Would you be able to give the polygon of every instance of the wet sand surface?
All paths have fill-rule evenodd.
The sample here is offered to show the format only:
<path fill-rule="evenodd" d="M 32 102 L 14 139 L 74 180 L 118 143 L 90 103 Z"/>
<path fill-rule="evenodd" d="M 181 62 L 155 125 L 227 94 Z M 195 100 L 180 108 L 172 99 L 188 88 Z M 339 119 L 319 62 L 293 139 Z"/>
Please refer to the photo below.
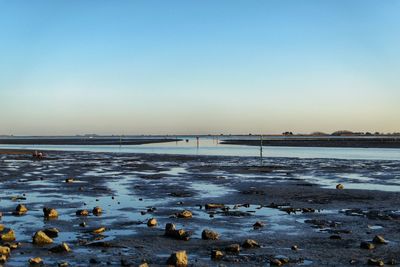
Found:
<path fill-rule="evenodd" d="M 48 152 L 45 160 L 32 160 L 30 154 L 12 153 L 0 153 L 0 211 L 3 215 L 0 224 L 15 231 L 17 242 L 21 243 L 19 248 L 13 250 L 5 266 L 25 266 L 31 257 L 41 257 L 47 266 L 55 266 L 62 262 L 68 262 L 72 266 L 137 266 L 145 261 L 151 266 L 164 266 L 170 254 L 178 250 L 186 250 L 190 266 L 269 266 L 274 259 L 285 258 L 289 261 L 284 266 L 365 266 L 369 259 L 379 259 L 385 262 L 400 261 L 400 161 L 276 158 L 263 159 L 262 167 L 259 158 L 203 156 L 183 156 L 140 154 L 73 152 Z M 52 245 L 40 246 L 32 245 L 32 236 L 36 231 L 56 226 L 60 232 Z M 163 235 L 166 223 L 174 223 L 178 229 L 184 229 L 191 234 L 189 241 L 179 240 Z M 225 248 L 232 244 L 242 244 L 247 239 L 258 241 L 260 248 L 241 248 L 239 253 L 225 252 Z M 370 250 L 360 248 L 361 241 L 371 241 L 378 234 L 387 240 L 387 244 L 379 244 Z M 44 220 L 42 207 L 56 208 L 59 214 L 58 219 Z M 48 249 L 65 241 L 73 251 L 67 253 L 52 253 Z M 204 228 L 219 232 L 219 240 L 202 240 L 201 235 Z M 25 204 L 29 211 L 24 216 L 11 215 L 18 204 Z M 219 260 L 211 260 L 211 251 L 216 249 L 223 251 L 225 256 Z M 193 213 L 193 217 L 188 219 L 178 218 L 177 214 L 187 209 Z M 204 209 L 207 203 L 220 203 L 226 206 L 221 209 Z M 146 223 L 149 218 L 156 218 L 159 224 L 155 227 L 148 227 Z M 90 211 L 89 216 L 76 216 L 77 209 L 86 209 Z M 95 216 L 91 212 L 96 205 L 104 209 L 101 215 Z M 93 230 L 105 226 L 106 231 L 100 234 L 92 234 Z M 254 230 L 253 223 L 262 222 L 264 226 Z M 338 183 L 343 183 L 345 190 L 334 189 Z M 65 183 L 66 178 L 74 178 L 73 182 Z M 79 226 L 85 221 L 86 227 Z M 297 250 L 290 249 L 296 244 Z"/>

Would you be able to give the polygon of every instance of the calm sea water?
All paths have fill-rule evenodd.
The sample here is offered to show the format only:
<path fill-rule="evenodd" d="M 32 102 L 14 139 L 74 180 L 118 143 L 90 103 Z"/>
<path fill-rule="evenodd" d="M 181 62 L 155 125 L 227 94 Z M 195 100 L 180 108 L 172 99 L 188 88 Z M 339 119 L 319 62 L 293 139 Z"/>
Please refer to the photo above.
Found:
<path fill-rule="evenodd" d="M 116 145 L 100 146 L 72 145 L 0 145 L 0 148 L 25 149 L 52 150 L 75 151 L 106 152 L 141 153 L 173 154 L 192 155 L 208 155 L 231 156 L 260 156 L 260 151 L 259 147 L 252 146 L 230 145 L 219 144 L 218 140 L 213 137 L 200 137 L 198 147 L 196 138 L 190 137 L 182 137 L 184 141 L 165 143 L 138 145 L 128 145 L 120 146 Z M 263 147 L 263 157 L 287 157 L 310 158 L 326 158 L 349 159 L 388 160 L 400 160 L 400 149 L 366 148 L 336 148 L 304 147 Z"/>

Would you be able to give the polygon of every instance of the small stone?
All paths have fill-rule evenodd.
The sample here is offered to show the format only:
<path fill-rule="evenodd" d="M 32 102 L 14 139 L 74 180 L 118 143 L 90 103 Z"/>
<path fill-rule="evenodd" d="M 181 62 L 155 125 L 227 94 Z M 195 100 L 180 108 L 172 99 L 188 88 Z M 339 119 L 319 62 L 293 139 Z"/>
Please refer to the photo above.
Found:
<path fill-rule="evenodd" d="M 207 204 L 205 205 L 205 209 L 218 209 L 226 207 L 223 205 L 225 204 L 221 204 L 209 203 L 211 204 Z"/>
<path fill-rule="evenodd" d="M 168 266 L 169 265 L 172 265 L 178 267 L 184 267 L 188 266 L 188 258 L 186 252 L 186 251 L 181 250 L 183 251 L 178 251 L 174 253 L 173 252 L 167 261 Z"/>
<path fill-rule="evenodd" d="M 73 183 L 74 181 L 74 179 L 70 177 L 71 178 L 68 178 L 64 181 L 67 183 Z"/>
<path fill-rule="evenodd" d="M 143 263 L 138 266 L 139 267 L 148 267 L 150 266 L 146 263 Z"/>
<path fill-rule="evenodd" d="M 291 248 L 291 250 L 297 251 L 299 249 L 297 245 L 293 245 Z"/>
<path fill-rule="evenodd" d="M 165 229 L 165 236 L 171 237 L 176 239 L 181 240 L 188 241 L 190 238 L 190 234 L 184 230 L 182 229 L 176 229 L 175 225 L 171 223 L 167 223 Z"/>
<path fill-rule="evenodd" d="M 10 255 L 10 251 L 11 251 L 9 247 L 5 246 L 0 246 L 0 255 L 1 255 L 9 256 Z"/>
<path fill-rule="evenodd" d="M 358 261 L 354 259 L 351 259 L 349 262 L 349 264 L 354 265 L 355 263 L 356 265 Z"/>
<path fill-rule="evenodd" d="M 51 248 L 50 251 L 54 253 L 66 253 L 71 251 L 71 250 L 67 244 L 65 243 L 63 243 L 59 245 Z"/>
<path fill-rule="evenodd" d="M 373 243 L 363 241 L 362 243 L 361 241 L 360 248 L 361 248 L 370 250 L 375 248 L 374 244 L 371 244 Z"/>
<path fill-rule="evenodd" d="M 219 238 L 219 234 L 216 232 L 211 230 L 205 229 L 204 231 L 203 229 L 202 235 L 202 239 L 205 240 L 218 240 Z"/>
<path fill-rule="evenodd" d="M 393 259 L 388 260 L 387 263 L 389 265 L 397 265 L 397 261 L 396 260 L 392 258 Z"/>
<path fill-rule="evenodd" d="M 21 204 L 19 204 L 18 206 L 17 204 L 16 210 L 12 213 L 15 215 L 20 216 L 25 214 L 28 210 L 25 205 Z"/>
<path fill-rule="evenodd" d="M 373 240 L 372 242 L 376 244 L 387 244 L 387 241 L 382 237 L 384 236 L 376 235 L 373 239 Z"/>
<path fill-rule="evenodd" d="M 47 235 L 47 236 L 51 238 L 55 238 L 58 237 L 59 231 L 57 228 L 48 228 L 42 231 Z"/>
<path fill-rule="evenodd" d="M 344 189 L 344 185 L 342 184 L 337 184 L 336 186 L 336 190 L 337 189 L 341 190 Z"/>
<path fill-rule="evenodd" d="M 248 239 L 241 245 L 245 248 L 253 248 L 260 247 L 260 246 L 257 241 L 250 239 Z"/>
<path fill-rule="evenodd" d="M 240 245 L 238 244 L 232 244 L 228 246 L 225 249 L 226 252 L 237 253 L 241 252 L 240 251 Z"/>
<path fill-rule="evenodd" d="M 83 222 L 78 225 L 81 227 L 86 227 L 87 226 L 86 222 Z"/>
<path fill-rule="evenodd" d="M 44 217 L 48 219 L 54 219 L 58 217 L 58 213 L 56 209 L 52 208 L 50 208 L 44 207 L 43 209 Z"/>
<path fill-rule="evenodd" d="M 153 227 L 157 226 L 157 220 L 154 218 L 152 218 L 147 221 L 147 226 L 149 227 Z"/>
<path fill-rule="evenodd" d="M 212 250 L 211 255 L 211 259 L 215 260 L 219 260 L 223 258 L 224 257 L 224 253 L 222 251 L 218 250 Z"/>
<path fill-rule="evenodd" d="M 33 237 L 33 244 L 43 246 L 41 245 L 45 245 L 53 243 L 53 240 L 49 237 L 42 231 L 37 231 Z"/>
<path fill-rule="evenodd" d="M 93 234 L 98 234 L 102 233 L 106 231 L 106 228 L 105 227 L 101 227 L 99 228 L 98 228 L 92 231 Z"/>
<path fill-rule="evenodd" d="M 5 228 L 6 227 L 2 224 L 0 224 L 0 232 L 2 232 Z"/>
<path fill-rule="evenodd" d="M 283 262 L 281 260 L 277 259 L 271 259 L 270 261 L 270 265 L 273 266 L 282 266 L 283 264 Z"/>
<path fill-rule="evenodd" d="M 89 214 L 88 210 L 84 209 L 80 210 L 77 210 L 76 213 L 77 216 L 88 216 Z"/>
<path fill-rule="evenodd" d="M 58 267 L 68 267 L 69 265 L 69 263 L 67 262 L 60 262 L 59 264 L 58 262 Z"/>
<path fill-rule="evenodd" d="M 43 265 L 43 261 L 40 257 L 37 257 L 29 259 L 29 264 L 32 265 Z"/>
<path fill-rule="evenodd" d="M 376 259 L 372 259 L 370 258 L 367 263 L 369 264 L 367 265 L 378 266 L 384 266 L 384 262 L 381 260 Z"/>
<path fill-rule="evenodd" d="M 184 219 L 192 218 L 192 212 L 188 211 L 189 210 L 185 210 L 181 212 L 176 214 L 178 218 L 186 218 Z"/>
<path fill-rule="evenodd" d="M 92 213 L 97 216 L 101 215 L 102 213 L 102 208 L 98 206 L 97 205 L 94 209 L 93 207 Z"/>
<path fill-rule="evenodd" d="M 265 226 L 265 224 L 263 222 L 259 221 L 257 221 L 257 222 L 253 224 L 253 229 L 255 229 L 256 230 L 261 228 Z"/>
<path fill-rule="evenodd" d="M 15 241 L 16 238 L 15 235 L 14 231 L 11 229 L 9 229 L 4 232 L 6 233 L 0 233 L 0 240 L 4 242 L 10 242 Z"/>

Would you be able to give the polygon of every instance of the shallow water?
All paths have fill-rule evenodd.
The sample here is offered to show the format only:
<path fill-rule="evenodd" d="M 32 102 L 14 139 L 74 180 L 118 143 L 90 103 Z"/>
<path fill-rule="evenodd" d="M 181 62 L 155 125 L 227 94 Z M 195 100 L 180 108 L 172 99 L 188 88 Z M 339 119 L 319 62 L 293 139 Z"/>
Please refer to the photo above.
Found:
<path fill-rule="evenodd" d="M 259 147 L 253 146 L 231 145 L 219 144 L 219 140 L 213 137 L 203 137 L 199 139 L 199 146 L 197 146 L 197 142 L 195 138 L 191 137 L 183 137 L 183 141 L 163 143 L 139 145 L 130 145 L 120 146 L 116 145 L 100 146 L 70 145 L 0 145 L 0 148 L 9 149 L 27 149 L 50 150 L 77 151 L 104 152 L 141 153 L 169 154 L 192 155 L 238 156 L 256 157 L 260 155 L 260 151 Z M 263 157 L 285 157 L 308 158 L 325 158 L 348 159 L 394 160 L 400 160 L 400 149 L 374 148 L 334 148 L 312 147 L 263 147 Z"/>

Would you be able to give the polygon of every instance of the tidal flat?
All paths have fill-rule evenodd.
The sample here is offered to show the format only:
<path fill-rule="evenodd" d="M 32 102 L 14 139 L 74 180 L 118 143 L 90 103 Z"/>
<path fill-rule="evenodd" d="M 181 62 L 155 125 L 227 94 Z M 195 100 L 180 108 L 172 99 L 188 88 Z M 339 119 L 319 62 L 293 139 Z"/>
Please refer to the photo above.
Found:
<path fill-rule="evenodd" d="M 44 160 L 33 160 L 30 151 L 3 151 L 0 155 L 0 225 L 0 237 L 11 229 L 15 234 L 16 241 L 1 241 L 0 246 L 10 246 L 12 250 L 3 266 L 26 266 L 31 258 L 40 257 L 44 266 L 112 266 L 138 266 L 145 263 L 149 266 L 165 266 L 170 255 L 177 251 L 186 251 L 189 266 L 268 266 L 272 265 L 297 266 L 363 266 L 367 264 L 395 264 L 400 261 L 400 161 L 280 158 L 264 158 L 262 162 L 257 157 L 205 156 L 47 151 Z M 49 244 L 33 244 L 33 235 L 39 231 L 56 228 L 58 232 Z M 55 218 L 45 218 L 43 208 L 54 208 L 59 215 Z M 53 248 L 63 243 L 67 244 L 71 251 L 58 251 Z M 183 231 L 166 231 L 166 225 L 171 223 Z M 218 235 L 214 238 L 204 238 L 205 229 Z M 16 215 L 17 205 L 24 205 L 28 210 Z M 345 189 L 336 189 L 337 184 L 342 184 Z M 94 207 L 100 207 L 102 212 L 95 212 Z M 155 225 L 147 226 L 152 218 Z M 77 212 L 87 210 L 88 214 Z M 216 251 L 222 252 L 216 257 Z"/>

